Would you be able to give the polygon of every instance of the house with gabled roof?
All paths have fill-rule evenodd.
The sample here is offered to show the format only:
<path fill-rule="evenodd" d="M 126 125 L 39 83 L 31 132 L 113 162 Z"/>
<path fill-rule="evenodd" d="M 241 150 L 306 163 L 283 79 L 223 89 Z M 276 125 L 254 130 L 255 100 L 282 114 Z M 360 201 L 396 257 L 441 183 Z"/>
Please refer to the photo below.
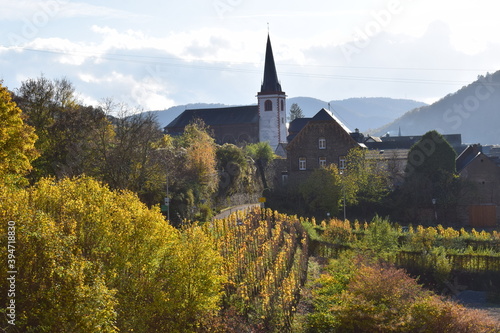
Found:
<path fill-rule="evenodd" d="M 341 169 L 345 167 L 345 159 L 350 149 L 357 147 L 361 147 L 365 148 L 364 144 L 358 142 L 353 138 L 349 129 L 336 117 L 329 111 L 323 108 L 313 118 L 299 118 L 292 121 L 289 127 L 288 145 L 286 146 L 287 156 L 287 167 L 290 180 L 297 181 L 305 179 L 314 170 L 332 163 L 337 165 Z"/>
<path fill-rule="evenodd" d="M 473 195 L 467 201 L 462 203 L 465 208 L 462 218 L 466 225 L 477 227 L 493 227 L 500 223 L 500 211 L 498 207 L 500 204 L 500 167 L 491 158 L 484 154 L 480 145 L 475 144 L 467 147 L 456 159 L 456 165 L 457 171 L 460 177 L 468 181 L 472 186 Z"/>

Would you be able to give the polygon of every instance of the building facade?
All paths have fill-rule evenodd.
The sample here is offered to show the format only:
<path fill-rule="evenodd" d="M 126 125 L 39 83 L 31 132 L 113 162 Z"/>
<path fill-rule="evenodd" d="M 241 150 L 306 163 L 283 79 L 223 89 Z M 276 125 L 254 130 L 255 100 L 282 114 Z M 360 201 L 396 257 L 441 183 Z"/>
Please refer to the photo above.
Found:
<path fill-rule="evenodd" d="M 289 125 L 292 131 L 289 137 L 290 140 L 286 148 L 287 152 L 288 176 L 291 181 L 301 181 L 307 178 L 314 170 L 331 164 L 335 164 L 341 169 L 345 167 L 345 159 L 350 149 L 357 147 L 364 147 L 364 145 L 357 142 L 352 137 L 348 128 L 339 121 L 335 116 L 325 109 L 321 109 L 313 118 L 304 118 L 296 119 L 297 122 Z M 299 129 L 297 124 L 303 125 Z"/>

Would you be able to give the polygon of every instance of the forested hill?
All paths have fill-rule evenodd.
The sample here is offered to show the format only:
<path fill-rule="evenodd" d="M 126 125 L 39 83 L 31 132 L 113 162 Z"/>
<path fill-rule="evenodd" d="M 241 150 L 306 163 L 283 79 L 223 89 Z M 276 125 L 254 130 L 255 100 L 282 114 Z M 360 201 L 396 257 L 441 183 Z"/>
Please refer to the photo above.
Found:
<path fill-rule="evenodd" d="M 462 134 L 462 142 L 467 143 L 496 144 L 500 144 L 500 70 L 491 75 L 479 76 L 477 80 L 454 93 L 446 96 L 432 105 L 421 107 L 408 112 L 401 117 L 377 130 L 372 134 L 381 135 L 386 133 L 397 134 L 400 128 L 403 135 L 421 135 L 434 128 L 442 134 Z"/>
<path fill-rule="evenodd" d="M 352 130 L 358 127 L 361 131 L 365 131 L 370 128 L 377 128 L 399 117 L 409 110 L 426 105 L 425 103 L 403 99 L 396 99 L 376 97 L 370 98 L 353 98 L 342 100 L 334 100 L 329 102 L 309 97 L 294 97 L 287 99 L 287 109 L 289 110 L 292 104 L 296 102 L 302 110 L 305 117 L 312 117 L 322 108 L 328 108 L 329 103 L 332 111 Z M 198 103 L 192 104 L 175 106 L 165 110 L 155 111 L 148 111 L 156 115 L 161 126 L 166 126 L 181 113 L 186 109 L 213 108 L 227 106 L 222 104 L 213 104 Z"/>

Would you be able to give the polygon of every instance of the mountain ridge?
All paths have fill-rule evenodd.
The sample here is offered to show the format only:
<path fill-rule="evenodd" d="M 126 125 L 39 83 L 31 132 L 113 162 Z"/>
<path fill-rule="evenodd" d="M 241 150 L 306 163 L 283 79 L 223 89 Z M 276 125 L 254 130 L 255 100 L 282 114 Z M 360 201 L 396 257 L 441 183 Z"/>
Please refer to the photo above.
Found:
<path fill-rule="evenodd" d="M 461 134 L 463 143 L 479 143 L 485 145 L 500 144 L 500 70 L 492 74 L 479 75 L 477 80 L 463 87 L 454 93 L 449 94 L 432 104 L 416 108 L 407 112 L 393 121 L 373 131 L 373 135 L 396 134 L 400 128 L 403 135 L 421 135 L 430 130 L 436 130 L 442 134 Z"/>
<path fill-rule="evenodd" d="M 321 108 L 330 109 L 334 114 L 352 130 L 357 128 L 363 131 L 368 129 L 382 126 L 399 117 L 409 110 L 426 105 L 425 103 L 406 99 L 395 99 L 387 97 L 366 97 L 352 98 L 341 100 L 324 101 L 316 98 L 308 97 L 295 97 L 287 99 L 287 112 L 293 103 L 297 103 L 303 111 L 304 117 L 313 117 Z M 191 103 L 193 104 L 179 105 L 163 110 L 146 111 L 145 112 L 155 114 L 162 128 L 166 126 L 186 109 L 214 108 L 236 106 L 216 103 Z"/>

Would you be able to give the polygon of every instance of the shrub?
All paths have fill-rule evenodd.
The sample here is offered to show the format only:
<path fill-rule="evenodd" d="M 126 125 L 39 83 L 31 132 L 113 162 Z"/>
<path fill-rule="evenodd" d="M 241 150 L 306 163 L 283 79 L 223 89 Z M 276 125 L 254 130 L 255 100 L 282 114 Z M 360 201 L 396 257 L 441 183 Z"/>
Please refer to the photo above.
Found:
<path fill-rule="evenodd" d="M 460 332 L 476 333 L 491 332 L 498 332 L 500 328 L 495 322 L 480 311 L 467 309 L 457 303 L 447 300 L 423 288 L 403 270 L 382 263 L 371 263 L 364 257 L 350 257 L 345 256 L 330 266 L 329 274 L 324 275 L 318 280 L 319 286 L 315 292 L 314 311 L 308 318 L 308 332 L 354 332 L 359 333 L 370 332 Z"/>

